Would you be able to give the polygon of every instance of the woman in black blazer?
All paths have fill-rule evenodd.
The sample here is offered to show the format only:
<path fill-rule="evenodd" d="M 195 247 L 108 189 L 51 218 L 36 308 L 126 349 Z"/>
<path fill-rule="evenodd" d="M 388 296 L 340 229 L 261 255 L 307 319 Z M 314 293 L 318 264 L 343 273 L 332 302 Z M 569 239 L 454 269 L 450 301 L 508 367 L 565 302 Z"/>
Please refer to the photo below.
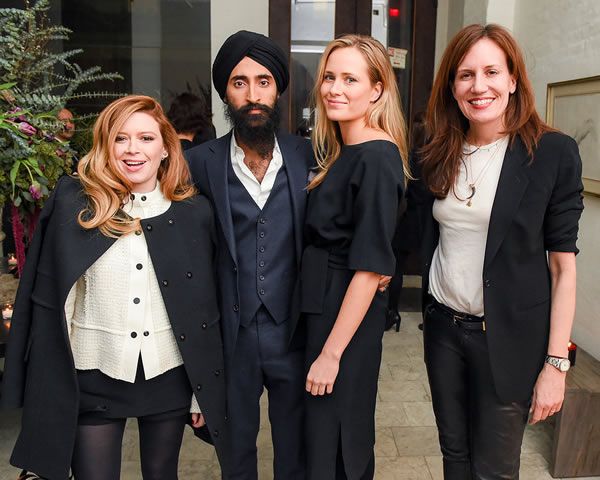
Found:
<path fill-rule="evenodd" d="M 535 111 L 534 98 L 520 49 L 508 31 L 498 25 L 473 25 L 463 28 L 448 45 L 435 80 L 427 114 L 430 141 L 421 151 L 423 179 L 431 194 L 425 214 L 423 293 L 425 357 L 443 457 L 445 479 L 518 479 L 520 451 L 524 429 L 529 413 L 533 424 L 561 410 L 568 366 L 567 349 L 575 308 L 575 260 L 578 223 L 583 208 L 580 157 L 574 140 L 546 126 Z"/>
<path fill-rule="evenodd" d="M 143 479 L 176 479 L 178 458 L 185 423 L 208 427 L 222 463 L 224 454 L 225 391 L 221 335 L 214 272 L 215 236 L 212 211 L 207 200 L 195 194 L 175 131 L 154 98 L 131 95 L 115 101 L 101 113 L 95 125 L 93 148 L 78 164 L 78 177 L 62 177 L 44 208 L 28 256 L 18 293 L 7 352 L 2 401 L 5 406 L 23 407 L 22 428 L 10 462 L 52 480 L 66 480 L 70 469 L 78 480 L 112 480 L 120 477 L 121 442 L 126 418 L 138 418 Z"/>

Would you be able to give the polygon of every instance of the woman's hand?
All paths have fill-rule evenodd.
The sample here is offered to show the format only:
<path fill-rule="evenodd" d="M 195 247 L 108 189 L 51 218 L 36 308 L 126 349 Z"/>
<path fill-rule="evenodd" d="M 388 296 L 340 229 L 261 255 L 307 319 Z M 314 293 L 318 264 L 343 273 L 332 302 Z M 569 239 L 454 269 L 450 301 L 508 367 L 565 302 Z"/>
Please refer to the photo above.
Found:
<path fill-rule="evenodd" d="M 530 411 L 530 417 L 529 424 L 535 424 L 560 411 L 563 402 L 565 390 L 566 373 L 560 371 L 549 364 L 545 364 L 537 379 L 534 389 Z"/>
<path fill-rule="evenodd" d="M 315 396 L 320 395 L 328 394 L 332 393 L 334 384 L 339 370 L 339 358 L 337 358 L 333 355 L 329 355 L 322 352 L 311 366 L 306 381 L 306 391 Z"/>
<path fill-rule="evenodd" d="M 388 288 L 392 278 L 393 277 L 389 276 L 382 275 L 379 277 L 378 290 L 381 292 L 385 292 L 387 288 Z"/>
<path fill-rule="evenodd" d="M 192 423 L 191 424 L 193 428 L 199 428 L 205 425 L 205 421 L 202 413 L 192 413 L 191 416 Z"/>

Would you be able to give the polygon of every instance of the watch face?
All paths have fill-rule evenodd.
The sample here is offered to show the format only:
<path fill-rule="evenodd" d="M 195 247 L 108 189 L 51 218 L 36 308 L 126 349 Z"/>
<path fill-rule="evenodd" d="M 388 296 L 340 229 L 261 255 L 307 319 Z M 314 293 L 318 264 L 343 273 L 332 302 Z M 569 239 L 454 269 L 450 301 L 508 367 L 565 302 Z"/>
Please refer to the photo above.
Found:
<path fill-rule="evenodd" d="M 564 359 L 560 361 L 559 366 L 560 371 L 564 372 L 568 371 L 570 367 L 570 363 L 569 360 L 564 360 Z"/>

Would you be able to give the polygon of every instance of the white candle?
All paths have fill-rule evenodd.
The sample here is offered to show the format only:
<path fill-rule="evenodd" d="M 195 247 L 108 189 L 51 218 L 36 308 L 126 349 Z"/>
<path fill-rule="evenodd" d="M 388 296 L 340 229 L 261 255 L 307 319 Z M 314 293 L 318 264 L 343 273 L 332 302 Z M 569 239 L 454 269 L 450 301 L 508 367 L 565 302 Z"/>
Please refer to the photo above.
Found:
<path fill-rule="evenodd" d="M 5 304 L 2 308 L 2 319 L 4 320 L 8 320 L 12 319 L 13 311 L 13 305 L 11 304 Z"/>
<path fill-rule="evenodd" d="M 14 253 L 9 253 L 8 256 L 7 262 L 9 267 L 16 267 L 18 263 L 16 256 Z"/>

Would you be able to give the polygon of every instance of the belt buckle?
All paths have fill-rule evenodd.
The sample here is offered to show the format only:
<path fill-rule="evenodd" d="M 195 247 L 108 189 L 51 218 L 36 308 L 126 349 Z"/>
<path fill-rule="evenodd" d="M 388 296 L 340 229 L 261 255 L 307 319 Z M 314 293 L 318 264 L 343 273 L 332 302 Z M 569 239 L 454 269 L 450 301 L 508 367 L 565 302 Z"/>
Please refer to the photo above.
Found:
<path fill-rule="evenodd" d="M 454 325 L 459 326 L 460 326 L 458 322 L 461 321 L 463 321 L 465 319 L 465 315 L 454 314 L 453 313 L 452 318 Z"/>

